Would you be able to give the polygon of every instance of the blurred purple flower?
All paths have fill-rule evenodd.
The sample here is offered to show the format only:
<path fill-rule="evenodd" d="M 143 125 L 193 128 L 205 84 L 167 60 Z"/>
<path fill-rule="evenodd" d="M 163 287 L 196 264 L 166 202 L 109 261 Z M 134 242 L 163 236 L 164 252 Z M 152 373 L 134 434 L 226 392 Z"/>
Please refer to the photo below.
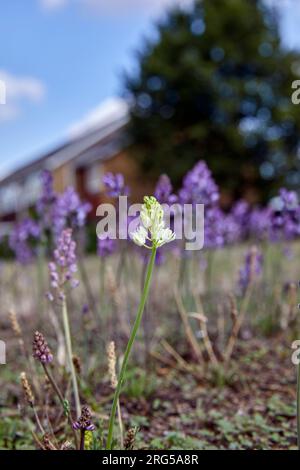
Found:
<path fill-rule="evenodd" d="M 212 177 L 211 172 L 204 161 L 199 161 L 192 170 L 187 173 L 183 180 L 183 184 L 182 188 L 179 192 L 179 198 L 182 203 L 200 204 L 204 204 L 209 207 L 210 206 L 215 206 L 219 199 L 219 191 L 217 186 L 215 182 Z"/>
<path fill-rule="evenodd" d="M 225 235 L 224 214 L 219 207 L 215 207 L 205 209 L 204 234 L 204 248 L 218 248 L 224 246 L 226 240 Z"/>
<path fill-rule="evenodd" d="M 58 196 L 54 211 L 53 218 L 54 230 L 56 234 L 59 234 L 64 228 L 68 226 L 74 229 L 83 227 L 85 225 L 88 213 L 92 210 L 91 204 L 87 203 L 81 201 L 79 196 L 77 192 L 72 187 L 68 187 L 62 195 Z"/>
<path fill-rule="evenodd" d="M 268 207 L 266 208 L 257 208 L 253 209 L 250 215 L 249 220 L 249 230 L 250 236 L 257 239 L 261 241 L 265 240 L 269 238 L 271 220 L 270 222 L 271 215 L 271 211 Z"/>
<path fill-rule="evenodd" d="M 162 175 L 161 175 L 157 183 L 155 190 L 154 195 L 158 201 L 162 204 L 172 204 L 177 202 L 177 197 L 176 195 L 172 193 L 173 188 L 170 180 L 168 176 L 164 174 Z"/>
<path fill-rule="evenodd" d="M 233 220 L 236 224 L 236 237 L 235 241 L 241 241 L 247 239 L 249 235 L 250 225 L 251 209 L 248 203 L 244 200 L 239 200 L 233 205 L 230 215 L 232 216 Z"/>
<path fill-rule="evenodd" d="M 82 308 L 82 313 L 83 315 L 87 315 L 89 313 L 90 309 L 88 304 L 84 304 Z"/>
<path fill-rule="evenodd" d="M 18 262 L 22 264 L 26 264 L 30 263 L 35 256 L 37 249 L 37 245 L 40 239 L 41 231 L 38 223 L 31 219 L 28 218 L 16 224 L 10 234 L 9 239 L 9 245 L 11 249 L 14 253 Z"/>
<path fill-rule="evenodd" d="M 112 174 L 114 173 L 108 172 L 103 177 L 103 182 L 105 186 L 106 192 L 108 196 L 116 198 L 123 195 L 128 196 L 129 194 L 129 188 L 125 185 L 124 176 L 120 173 Z"/>
<path fill-rule="evenodd" d="M 279 196 L 271 201 L 270 206 L 271 213 L 270 222 L 270 237 L 271 241 L 292 240 L 300 234 L 300 209 L 298 197 L 294 191 L 289 191 L 282 187 L 279 192 Z"/>
<path fill-rule="evenodd" d="M 227 245 L 231 245 L 238 242 L 242 239 L 242 235 L 241 234 L 242 232 L 240 223 L 238 222 L 232 213 L 228 213 L 230 214 L 224 214 L 223 217 L 223 222 L 222 222 L 224 227 L 223 231 L 224 243 Z"/>
<path fill-rule="evenodd" d="M 97 244 L 97 250 L 98 256 L 102 257 L 106 257 L 111 255 L 115 253 L 116 252 L 118 247 L 117 245 L 117 241 L 109 238 L 109 237 L 105 238 L 102 238 L 104 239 L 99 238 Z"/>
<path fill-rule="evenodd" d="M 54 190 L 53 185 L 53 179 L 52 175 L 49 171 L 45 170 L 41 173 L 42 192 L 40 197 L 36 205 L 36 210 L 41 220 L 41 223 L 44 229 L 51 229 L 53 221 L 53 212 L 57 199 L 57 195 Z"/>
<path fill-rule="evenodd" d="M 244 262 L 242 266 L 239 271 L 239 278 L 238 285 L 240 290 L 243 295 L 247 288 L 256 278 L 262 274 L 263 262 L 263 258 L 262 254 L 256 246 L 252 246 L 247 252 L 245 256 Z"/>
<path fill-rule="evenodd" d="M 78 287 L 79 281 L 73 277 L 77 270 L 76 243 L 72 238 L 72 229 L 64 229 L 62 232 L 57 241 L 57 245 L 54 251 L 54 257 L 53 261 L 49 263 L 49 270 L 52 290 L 53 289 L 57 291 L 61 300 L 64 296 L 64 289 L 67 283 L 72 288 Z"/>

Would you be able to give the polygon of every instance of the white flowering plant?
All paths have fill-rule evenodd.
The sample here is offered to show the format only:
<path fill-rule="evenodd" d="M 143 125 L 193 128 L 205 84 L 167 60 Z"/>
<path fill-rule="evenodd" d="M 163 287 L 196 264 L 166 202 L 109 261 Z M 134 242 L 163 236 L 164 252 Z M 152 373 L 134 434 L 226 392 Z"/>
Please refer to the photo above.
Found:
<path fill-rule="evenodd" d="M 143 205 L 141 210 L 140 219 L 141 223 L 131 235 L 132 240 L 139 246 L 144 247 L 151 250 L 151 255 L 148 266 L 142 295 L 135 320 L 125 352 L 121 369 L 115 391 L 110 418 L 106 449 L 111 451 L 113 440 L 113 434 L 114 422 L 116 414 L 117 406 L 131 350 L 139 327 L 141 322 L 143 313 L 148 296 L 150 287 L 157 249 L 175 239 L 175 233 L 165 226 L 163 207 L 154 196 L 145 196 Z"/>
<path fill-rule="evenodd" d="M 131 235 L 132 240 L 139 246 L 143 246 L 148 249 L 158 248 L 174 240 L 175 240 L 175 233 L 169 228 L 165 226 L 163 209 L 162 205 L 158 202 L 154 196 L 149 197 L 145 196 L 140 216 L 141 223 L 138 227 Z"/>

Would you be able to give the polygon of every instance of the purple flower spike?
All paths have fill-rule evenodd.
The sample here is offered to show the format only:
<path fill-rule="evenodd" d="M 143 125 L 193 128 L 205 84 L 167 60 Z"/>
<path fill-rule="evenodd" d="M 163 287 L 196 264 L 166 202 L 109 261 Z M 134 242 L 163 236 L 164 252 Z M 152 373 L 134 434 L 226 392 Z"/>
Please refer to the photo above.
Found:
<path fill-rule="evenodd" d="M 54 225 L 56 234 L 59 234 L 67 225 L 75 229 L 80 228 L 84 226 L 87 218 L 88 213 L 91 211 L 92 207 L 89 203 L 85 203 L 81 201 L 79 196 L 77 192 L 72 187 L 68 187 L 65 191 L 60 197 L 59 195 L 54 211 Z"/>
<path fill-rule="evenodd" d="M 37 243 L 39 242 L 41 234 L 40 227 L 34 220 L 28 218 L 16 224 L 11 233 L 9 239 L 9 245 L 11 249 L 15 254 L 17 261 L 24 265 L 29 263 L 32 261 L 36 254 Z"/>
<path fill-rule="evenodd" d="M 217 186 L 215 182 L 212 177 L 211 172 L 204 161 L 199 161 L 192 170 L 188 172 L 183 181 L 183 186 L 179 193 L 179 196 L 182 203 L 200 204 L 204 204 L 207 206 L 215 206 L 219 199 L 219 191 Z"/>
<path fill-rule="evenodd" d="M 33 346 L 33 357 L 39 361 L 43 364 L 47 364 L 52 362 L 53 360 L 53 356 L 44 337 L 40 332 L 36 331 L 34 335 Z"/>
<path fill-rule="evenodd" d="M 172 194 L 173 187 L 169 178 L 167 175 L 163 174 L 164 175 L 161 175 L 157 183 L 155 190 L 154 195 L 158 201 L 162 204 L 164 203 L 169 204 L 177 203 L 176 202 L 178 197 L 174 194 Z"/>
<path fill-rule="evenodd" d="M 76 288 L 79 284 L 78 280 L 73 277 L 77 270 L 76 243 L 72 238 L 72 229 L 64 229 L 62 232 L 57 241 L 57 245 L 54 251 L 54 260 L 48 264 L 51 285 L 52 289 L 57 291 L 59 299 L 64 300 L 64 289 L 67 283 L 72 288 Z"/>
<path fill-rule="evenodd" d="M 300 233 L 300 207 L 297 194 L 293 191 L 289 191 L 283 188 L 279 192 L 279 196 L 271 201 L 270 208 L 270 239 L 274 241 L 294 240 Z"/>
<path fill-rule="evenodd" d="M 73 424 L 73 429 L 77 430 L 86 431 L 93 431 L 95 430 L 95 426 L 92 422 L 92 416 L 89 407 L 85 405 L 85 406 L 82 407 L 81 415 L 79 419 L 75 422 Z"/>

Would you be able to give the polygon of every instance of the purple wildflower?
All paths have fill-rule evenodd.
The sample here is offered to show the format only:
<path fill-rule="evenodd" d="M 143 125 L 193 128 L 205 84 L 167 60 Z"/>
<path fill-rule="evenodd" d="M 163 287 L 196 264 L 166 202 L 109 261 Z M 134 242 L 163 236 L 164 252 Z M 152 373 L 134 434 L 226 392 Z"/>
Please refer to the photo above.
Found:
<path fill-rule="evenodd" d="M 89 313 L 90 309 L 88 304 L 84 304 L 82 308 L 82 313 L 83 315 L 87 315 Z"/>
<path fill-rule="evenodd" d="M 200 204 L 204 204 L 207 206 L 214 206 L 218 202 L 219 198 L 219 191 L 217 186 L 215 182 L 212 177 L 211 172 L 204 161 L 199 161 L 192 170 L 188 172 L 183 181 L 183 186 L 179 193 L 179 198 L 182 203 Z"/>
<path fill-rule="evenodd" d="M 162 204 L 172 204 L 177 202 L 177 197 L 176 195 L 172 193 L 173 188 L 170 180 L 168 176 L 164 174 L 162 175 L 161 175 L 157 183 L 155 190 L 154 195 L 158 201 Z"/>
<path fill-rule="evenodd" d="M 54 212 L 54 225 L 56 234 L 59 234 L 65 227 L 69 226 L 74 229 L 84 227 L 88 213 L 90 212 L 92 208 L 90 204 L 81 201 L 79 196 L 77 192 L 72 187 L 68 187 L 63 194 L 58 197 L 55 207 Z"/>
<path fill-rule="evenodd" d="M 129 188 L 125 185 L 124 176 L 120 173 L 112 174 L 114 173 L 108 172 L 103 177 L 103 182 L 105 186 L 106 192 L 108 196 L 116 198 L 122 195 L 126 195 L 125 196 L 129 195 Z"/>
<path fill-rule="evenodd" d="M 271 202 L 272 215 L 271 216 L 271 240 L 275 241 L 286 240 L 292 240 L 300 234 L 300 208 L 297 194 L 293 191 L 289 191 L 283 188 L 279 192 L 279 197 Z"/>
<path fill-rule="evenodd" d="M 263 258 L 262 253 L 258 250 L 256 246 L 254 246 L 246 253 L 243 266 L 240 268 L 239 275 L 239 280 L 238 284 L 241 291 L 244 294 L 249 285 L 259 276 L 262 274 Z"/>
<path fill-rule="evenodd" d="M 46 170 L 41 173 L 42 192 L 40 197 L 36 205 L 36 210 L 41 219 L 43 227 L 46 229 L 51 229 L 53 221 L 53 212 L 57 199 L 57 195 L 54 190 L 53 185 L 53 179 L 52 174 Z"/>
<path fill-rule="evenodd" d="M 242 234 L 242 231 L 241 226 L 231 212 L 230 214 L 223 214 L 223 230 L 224 244 L 229 245 L 231 245 L 240 241 L 242 237 L 241 232 Z"/>
<path fill-rule="evenodd" d="M 253 209 L 250 215 L 249 222 L 249 231 L 250 235 L 258 240 L 265 240 L 269 237 L 270 227 L 270 223 L 271 211 L 268 207 L 266 208 L 259 208 Z"/>
<path fill-rule="evenodd" d="M 219 207 L 215 207 L 205 209 L 204 235 L 204 244 L 205 248 L 218 248 L 224 246 L 225 242 L 225 235 L 224 214 Z"/>
<path fill-rule="evenodd" d="M 73 429 L 77 430 L 86 431 L 93 431 L 95 430 L 95 426 L 92 422 L 92 416 L 89 408 L 86 405 L 82 407 L 81 415 L 77 421 L 73 423 Z"/>
<path fill-rule="evenodd" d="M 72 238 L 72 229 L 64 229 L 58 239 L 56 248 L 54 251 L 54 260 L 49 263 L 49 268 L 51 284 L 52 289 L 57 290 L 59 294 L 59 298 L 64 298 L 64 288 L 67 283 L 72 288 L 76 288 L 79 284 L 78 280 L 74 278 L 74 275 L 77 271 L 76 242 Z"/>
<path fill-rule="evenodd" d="M 106 257 L 111 255 L 115 253 L 117 249 L 117 244 L 116 240 L 111 239 L 107 236 L 106 238 L 99 238 L 98 241 L 97 246 L 97 250 L 98 256 L 102 257 Z"/>
<path fill-rule="evenodd" d="M 250 226 L 249 228 L 251 213 L 251 209 L 248 203 L 243 200 L 239 200 L 233 206 L 230 214 L 236 224 L 237 231 L 236 234 L 236 241 L 240 241 L 244 240 L 248 238 L 249 234 Z"/>
<path fill-rule="evenodd" d="M 34 335 L 33 346 L 33 357 L 39 361 L 43 364 L 51 363 L 53 360 L 53 356 L 44 337 L 40 332 L 36 331 Z"/>
<path fill-rule="evenodd" d="M 41 232 L 38 224 L 34 220 L 27 218 L 20 222 L 15 225 L 9 237 L 9 245 L 11 249 L 15 254 L 17 261 L 22 264 L 26 264 L 30 263 L 36 254 L 37 244 L 40 239 Z"/>

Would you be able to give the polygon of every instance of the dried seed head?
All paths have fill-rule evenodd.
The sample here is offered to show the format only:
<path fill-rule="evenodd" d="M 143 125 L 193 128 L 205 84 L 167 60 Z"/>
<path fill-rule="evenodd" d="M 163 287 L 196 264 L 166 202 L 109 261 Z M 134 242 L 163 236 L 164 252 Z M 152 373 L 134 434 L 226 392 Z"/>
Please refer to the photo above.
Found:
<path fill-rule="evenodd" d="M 31 387 L 29 383 L 25 372 L 22 372 L 20 375 L 21 384 L 22 386 L 25 398 L 29 405 L 32 406 L 34 405 L 34 395 L 33 395 Z"/>
<path fill-rule="evenodd" d="M 124 440 L 124 448 L 127 450 L 133 450 L 135 441 L 136 432 L 137 432 L 136 428 L 130 428 L 127 432 L 126 436 Z"/>
<path fill-rule="evenodd" d="M 21 327 L 20 327 L 16 314 L 12 309 L 10 312 L 9 310 L 9 318 L 11 325 L 11 327 L 13 331 L 16 336 L 21 337 L 22 335 Z"/>
<path fill-rule="evenodd" d="M 116 360 L 115 345 L 114 341 L 112 341 L 108 344 L 107 349 L 108 367 L 109 376 L 110 378 L 111 386 L 114 390 L 117 386 L 117 382 L 118 384 L 116 373 Z"/>
<path fill-rule="evenodd" d="M 232 293 L 229 294 L 230 313 L 232 320 L 235 321 L 238 315 L 237 305 L 236 303 L 236 299 Z"/>
<path fill-rule="evenodd" d="M 72 442 L 66 441 L 61 445 L 61 450 L 74 450 L 74 448 L 71 443 Z"/>
<path fill-rule="evenodd" d="M 297 286 L 294 282 L 290 282 L 288 286 L 288 292 L 289 302 L 293 304 L 296 304 L 297 290 Z"/>
<path fill-rule="evenodd" d="M 122 307 L 122 300 L 120 294 L 119 286 L 118 286 L 116 278 L 111 266 L 107 266 L 106 273 L 106 286 L 111 296 L 113 302 L 116 309 L 121 309 Z"/>
<path fill-rule="evenodd" d="M 73 364 L 78 375 L 80 375 L 82 371 L 82 366 L 80 358 L 78 356 L 74 355 L 72 358 Z"/>
<path fill-rule="evenodd" d="M 51 363 L 53 360 L 53 356 L 44 337 L 40 332 L 36 331 L 34 335 L 33 346 L 33 357 L 38 360 L 42 363 L 44 364 Z"/>
<path fill-rule="evenodd" d="M 92 416 L 90 410 L 88 406 L 84 405 L 82 408 L 80 417 L 77 421 L 73 423 L 73 427 L 75 430 L 88 431 L 93 431 L 95 430 L 95 426 L 92 422 Z"/>
<path fill-rule="evenodd" d="M 51 441 L 49 435 L 45 433 L 42 439 L 43 446 L 45 450 L 58 450 Z"/>

